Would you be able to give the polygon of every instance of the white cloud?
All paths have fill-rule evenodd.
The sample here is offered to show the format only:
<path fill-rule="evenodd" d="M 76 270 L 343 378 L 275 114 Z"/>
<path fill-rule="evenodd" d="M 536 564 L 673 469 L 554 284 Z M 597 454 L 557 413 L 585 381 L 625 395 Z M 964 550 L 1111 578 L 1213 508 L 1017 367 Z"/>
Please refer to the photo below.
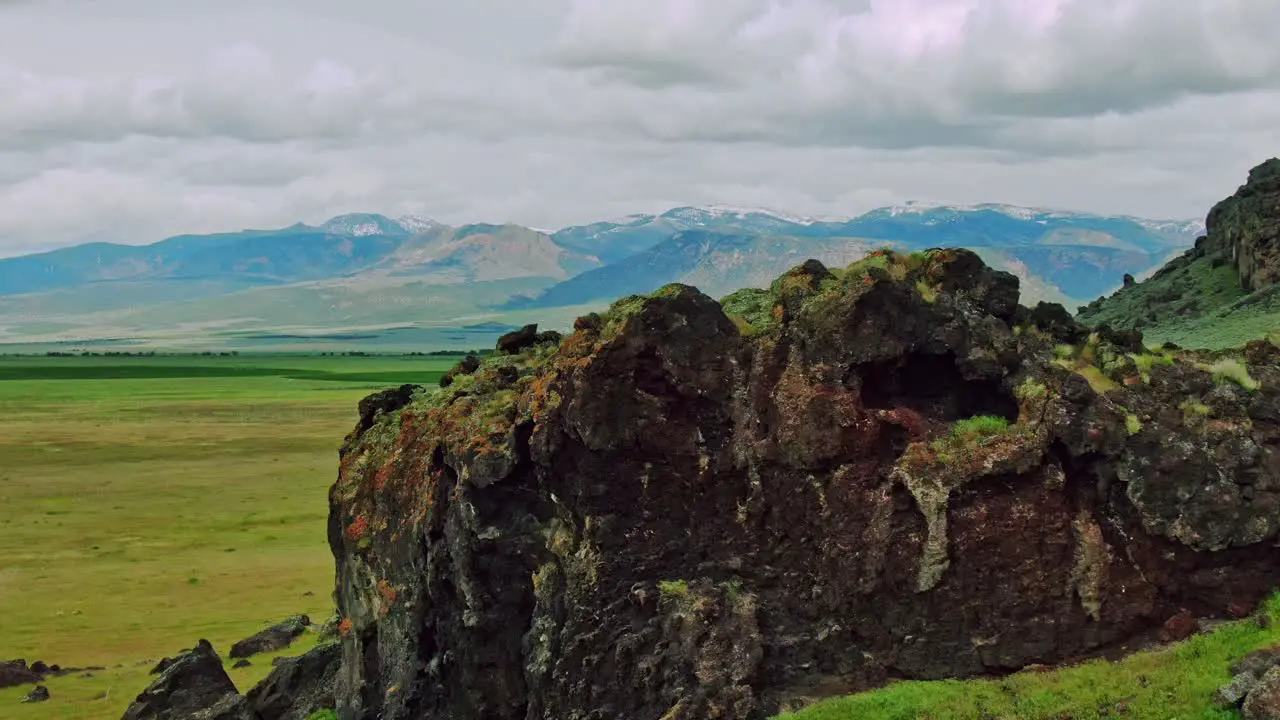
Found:
<path fill-rule="evenodd" d="M 1247 168 L 1280 150 L 1280 4 L 1272 0 L 683 0 L 481 0 L 449 6 L 386 0 L 361 4 L 302 0 L 163 3 L 159 0 L 51 1 L 0 5 L 0 255 L 101 237 L 144 243 L 172 234 L 286 225 L 355 210 L 421 213 L 451 222 L 512 220 L 544 227 L 685 203 L 763 204 L 797 212 L 845 214 L 912 197 L 971 202 L 987 200 L 1166 216 L 1199 216 L 1242 181 Z"/>

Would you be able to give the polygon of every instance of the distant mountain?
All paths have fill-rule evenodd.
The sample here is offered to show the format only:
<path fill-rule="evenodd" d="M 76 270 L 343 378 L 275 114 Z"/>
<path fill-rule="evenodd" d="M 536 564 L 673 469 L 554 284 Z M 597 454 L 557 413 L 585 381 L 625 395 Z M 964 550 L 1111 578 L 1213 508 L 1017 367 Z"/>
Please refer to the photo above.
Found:
<path fill-rule="evenodd" d="M 714 297 L 743 287 L 767 283 L 777 269 L 791 267 L 811 257 L 833 265 L 847 265 L 875 248 L 853 238 L 803 238 L 742 231 L 691 229 L 679 231 L 645 250 L 605 266 L 582 273 L 551 287 L 535 298 L 513 300 L 507 307 L 556 307 L 613 299 L 624 295 L 649 292 L 670 282 L 691 284 Z"/>
<path fill-rule="evenodd" d="M 831 265 L 847 265 L 875 247 L 890 245 L 906 250 L 953 246 L 972 247 L 990 264 L 1021 277 L 1024 297 L 1074 304 L 1118 288 L 1125 273 L 1140 277 L 1192 243 L 1203 222 L 1102 216 L 1002 205 L 955 206 L 908 203 L 849 218 L 808 218 L 770 210 L 719 205 L 675 207 L 659 214 L 640 214 L 547 232 L 512 224 L 447 225 L 422 217 L 359 213 L 337 216 L 321 224 L 208 235 L 182 235 L 144 246 L 94 243 L 0 261 L 0 340 L 81 328 L 129 334 L 178 325 L 196 333 L 213 326 L 263 328 L 275 325 L 327 327 L 412 321 L 449 322 L 497 321 L 504 314 L 599 304 L 631 292 L 647 292 L 673 280 L 692 284 L 715 296 L 768 282 L 786 268 L 812 257 Z"/>

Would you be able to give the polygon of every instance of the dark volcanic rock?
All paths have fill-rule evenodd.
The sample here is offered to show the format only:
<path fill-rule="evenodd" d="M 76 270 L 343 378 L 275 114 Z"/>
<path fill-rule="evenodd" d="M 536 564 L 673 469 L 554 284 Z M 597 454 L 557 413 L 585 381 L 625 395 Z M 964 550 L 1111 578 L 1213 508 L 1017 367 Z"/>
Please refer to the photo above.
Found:
<path fill-rule="evenodd" d="M 1184 640 L 1201 630 L 1198 619 L 1188 610 L 1184 609 L 1170 618 L 1163 624 L 1160 634 L 1160 639 L 1165 642 L 1175 642 Z"/>
<path fill-rule="evenodd" d="M 465 392 L 444 390 L 378 420 L 388 427 L 349 436 L 331 499 L 329 538 L 335 556 L 342 656 L 334 700 L 343 719 L 762 718 L 817 685 L 849 691 L 877 686 L 895 677 L 928 679 L 993 674 L 1084 657 L 1148 638 L 1185 608 L 1194 617 L 1221 617 L 1233 608 L 1254 606 L 1280 582 L 1280 366 L 1248 363 L 1259 391 L 1217 384 L 1198 355 L 1140 369 L 1124 348 L 1089 333 L 1056 309 L 1018 310 L 1015 277 L 992 271 L 966 250 L 941 250 L 913 256 L 889 255 L 881 267 L 840 274 L 809 262 L 774 282 L 772 324 L 743 336 L 717 303 L 688 286 L 671 285 L 646 298 L 627 298 L 565 339 L 552 354 L 496 355 L 477 369 Z M 984 435 L 952 432 L 957 421 L 981 415 L 1001 417 L 1011 425 Z M 1060 362 L 1053 348 L 1066 337 L 1082 343 L 1076 364 Z"/>
<path fill-rule="evenodd" d="M 449 387 L 458 376 L 463 375 L 469 375 L 475 372 L 479 368 L 481 364 L 480 360 L 477 356 L 469 354 L 441 377 L 439 383 L 440 387 Z"/>
<path fill-rule="evenodd" d="M 296 638 L 305 633 L 311 623 L 309 618 L 305 614 L 289 618 L 262 631 L 250 637 L 233 644 L 229 653 L 230 658 L 246 658 L 256 654 L 281 650 L 288 647 Z"/>
<path fill-rule="evenodd" d="M 508 354 L 515 354 L 537 343 L 537 324 L 529 324 L 517 330 L 502 335 L 497 341 L 496 348 L 499 353 Z"/>
<path fill-rule="evenodd" d="M 1249 692 L 1247 697 L 1242 706 L 1242 714 L 1243 720 L 1280 720 L 1280 666 L 1271 669 L 1259 679 L 1257 683 Z"/>
<path fill-rule="evenodd" d="M 176 658 L 147 689 L 138 696 L 125 713 L 124 720 L 255 720 L 248 712 L 245 702 L 224 670 L 220 659 L 208 641 L 201 639 L 194 649 Z"/>
<path fill-rule="evenodd" d="M 299 657 L 284 659 L 267 678 L 247 694 L 247 701 L 252 711 L 265 720 L 305 720 L 318 710 L 334 707 L 334 685 L 342 654 L 340 644 L 334 643 L 318 647 Z"/>
<path fill-rule="evenodd" d="M 410 403 L 414 392 L 422 388 L 418 385 L 406 384 L 396 388 L 386 390 L 369 396 L 360 401 L 358 409 L 360 419 L 357 428 L 357 433 L 362 433 L 372 426 L 375 420 L 379 415 L 393 412 L 402 408 Z"/>
<path fill-rule="evenodd" d="M 1242 287 L 1251 291 L 1280 282 L 1280 159 L 1272 158 L 1252 169 L 1246 183 L 1231 197 L 1215 205 L 1208 215 L 1206 222 L 1208 232 L 1207 249 L 1225 256 L 1234 262 L 1240 275 Z"/>
<path fill-rule="evenodd" d="M 44 702 L 50 700 L 50 693 L 46 686 L 37 686 L 21 701 L 24 703 L 29 703 Z"/>
<path fill-rule="evenodd" d="M 232 666 L 234 669 L 238 669 L 252 666 L 252 662 L 250 660 L 242 658 L 237 660 Z"/>
<path fill-rule="evenodd" d="M 13 687 L 37 683 L 43 680 L 42 676 L 29 668 L 25 660 L 20 659 L 0 663 L 0 688 Z"/>

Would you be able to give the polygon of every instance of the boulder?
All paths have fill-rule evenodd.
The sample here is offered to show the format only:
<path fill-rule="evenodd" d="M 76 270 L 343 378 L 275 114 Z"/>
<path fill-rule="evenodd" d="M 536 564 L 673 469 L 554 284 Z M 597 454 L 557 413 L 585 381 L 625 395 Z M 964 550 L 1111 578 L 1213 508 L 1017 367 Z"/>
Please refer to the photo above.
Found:
<path fill-rule="evenodd" d="M 299 657 L 283 659 L 267 677 L 247 694 L 247 701 L 252 711 L 265 720 L 305 720 L 318 710 L 334 706 L 334 688 L 336 676 L 341 659 L 341 647 L 337 642 L 315 648 Z"/>
<path fill-rule="evenodd" d="M 123 720 L 258 720 L 250 715 L 244 700 L 225 671 L 221 660 L 208 641 L 201 639 L 195 648 L 179 656 L 164 669 L 156 680 L 137 697 L 124 714 Z"/>
<path fill-rule="evenodd" d="M 1241 708 L 1243 720 L 1280 720 L 1280 667 L 1273 667 L 1264 674 L 1250 691 Z"/>
<path fill-rule="evenodd" d="M 502 354 L 515 354 L 537 343 L 537 324 L 529 324 L 517 330 L 502 335 L 497 341 L 496 350 Z"/>
<path fill-rule="evenodd" d="M 291 617 L 264 630 L 250 637 L 233 644 L 229 653 L 230 658 L 246 658 L 256 654 L 278 651 L 289 647 L 295 639 L 304 633 L 311 626 L 310 619 L 305 615 Z"/>

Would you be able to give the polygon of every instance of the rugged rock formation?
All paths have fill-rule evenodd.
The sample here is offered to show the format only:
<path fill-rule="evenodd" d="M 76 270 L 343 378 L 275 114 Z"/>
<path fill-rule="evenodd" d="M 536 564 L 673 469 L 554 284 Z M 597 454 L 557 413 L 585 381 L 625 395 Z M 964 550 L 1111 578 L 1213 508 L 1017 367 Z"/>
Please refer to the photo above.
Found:
<path fill-rule="evenodd" d="M 123 720 L 253 720 L 249 715 L 244 701 L 223 668 L 220 658 L 207 640 L 200 640 L 196 647 L 177 658 L 163 670 L 158 679 L 138 696 L 125 713 Z"/>
<path fill-rule="evenodd" d="M 337 643 L 322 645 L 297 658 L 282 658 L 270 675 L 246 694 L 242 696 L 224 670 L 220 659 L 208 641 L 201 640 L 194 650 L 187 651 L 170 660 L 156 681 L 137 697 L 124 716 L 124 720 L 306 720 L 319 710 L 332 708 L 334 704 L 333 692 L 340 656 Z"/>
<path fill-rule="evenodd" d="M 1206 223 L 1210 250 L 1223 252 L 1236 264 L 1242 285 L 1246 290 L 1255 291 L 1280 281 L 1280 159 L 1272 158 L 1252 169 L 1246 183 L 1231 197 L 1215 205 L 1207 216 Z"/>
<path fill-rule="evenodd" d="M 942 250 L 906 256 L 882 252 L 839 272 L 810 261 L 778 279 L 751 316 L 728 317 L 718 303 L 685 285 L 619 301 L 605 315 L 584 317 L 561 343 L 493 357 L 437 393 L 380 413 L 348 437 L 331 497 L 329 539 L 336 558 L 342 661 L 335 693 L 340 718 L 624 719 L 761 718 L 793 698 L 868 688 L 895 677 L 936 678 L 1004 672 L 1077 658 L 1150 635 L 1185 608 L 1201 618 L 1250 608 L 1280 581 L 1280 373 L 1275 348 L 1253 346 L 1241 360 L 1194 353 L 1130 354 L 1051 307 L 1018 308 L 1016 277 L 988 269 L 967 250 Z"/>

